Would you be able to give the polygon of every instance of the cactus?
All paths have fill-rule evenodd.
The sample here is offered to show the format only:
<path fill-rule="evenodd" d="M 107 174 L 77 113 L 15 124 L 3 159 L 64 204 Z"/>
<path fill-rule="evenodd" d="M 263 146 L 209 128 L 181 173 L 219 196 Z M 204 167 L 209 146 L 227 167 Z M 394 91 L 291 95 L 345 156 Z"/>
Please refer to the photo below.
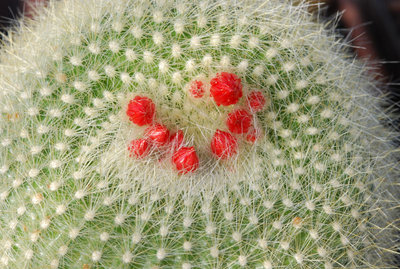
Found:
<path fill-rule="evenodd" d="M 386 126 L 388 116 L 381 107 L 386 102 L 364 65 L 354 60 L 328 24 L 319 23 L 307 11 L 307 4 L 288 1 L 212 1 L 71 0 L 50 2 L 36 20 L 21 24 L 15 34 L 10 34 L 0 56 L 0 144 L 0 268 L 296 268 L 389 268 L 396 248 L 394 233 L 396 229 L 395 214 L 396 147 L 391 142 L 396 134 Z"/>

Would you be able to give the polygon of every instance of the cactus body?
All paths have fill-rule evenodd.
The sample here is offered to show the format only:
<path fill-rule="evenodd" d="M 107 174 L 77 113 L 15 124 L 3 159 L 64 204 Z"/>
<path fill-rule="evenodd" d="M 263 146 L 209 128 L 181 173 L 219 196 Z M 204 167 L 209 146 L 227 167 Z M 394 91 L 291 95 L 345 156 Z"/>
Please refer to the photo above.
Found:
<path fill-rule="evenodd" d="M 389 239 L 392 217 L 387 209 L 395 202 L 388 189 L 397 174 L 390 131 L 379 122 L 385 117 L 379 106 L 382 98 L 373 94 L 375 83 L 367 77 L 365 68 L 346 54 L 344 45 L 324 26 L 315 22 L 303 4 L 294 6 L 288 1 L 183 1 L 89 0 L 84 2 L 72 0 L 51 3 L 38 20 L 23 28 L 2 51 L 0 71 L 0 143 L 0 268 L 327 268 L 387 268 L 391 262 L 382 254 L 384 234 Z"/>

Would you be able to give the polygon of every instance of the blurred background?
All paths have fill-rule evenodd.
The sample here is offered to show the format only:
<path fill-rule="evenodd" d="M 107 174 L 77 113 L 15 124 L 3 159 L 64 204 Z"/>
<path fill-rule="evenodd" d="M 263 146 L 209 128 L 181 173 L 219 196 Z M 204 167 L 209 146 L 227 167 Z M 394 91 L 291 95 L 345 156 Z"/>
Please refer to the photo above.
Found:
<path fill-rule="evenodd" d="M 322 1 L 310 0 L 314 5 L 314 12 L 317 12 L 326 17 L 332 17 L 339 13 L 342 15 L 336 30 L 353 43 L 353 49 L 357 56 L 367 62 L 369 66 L 377 71 L 380 77 L 385 83 L 382 90 L 387 91 L 394 103 L 397 109 L 398 115 L 400 115 L 400 0 L 324 0 Z M 400 129 L 400 121 L 393 119 L 397 129 Z"/>
<path fill-rule="evenodd" d="M 392 100 L 391 105 L 396 112 L 386 124 L 394 126 L 396 130 L 400 130 L 400 14 L 400 0 L 305 0 L 310 3 L 309 11 L 317 15 L 319 20 L 339 19 L 336 29 L 339 34 L 353 45 L 351 49 L 359 58 L 366 62 L 369 67 L 374 70 L 374 74 L 377 80 L 383 82 L 380 90 L 388 94 L 389 98 Z M 6 33 L 6 29 L 15 25 L 16 19 L 23 17 L 31 19 L 35 18 L 35 13 L 41 5 L 45 5 L 47 0 L 0 0 L 0 33 Z M 291 0 L 295 3 L 304 0 Z"/>

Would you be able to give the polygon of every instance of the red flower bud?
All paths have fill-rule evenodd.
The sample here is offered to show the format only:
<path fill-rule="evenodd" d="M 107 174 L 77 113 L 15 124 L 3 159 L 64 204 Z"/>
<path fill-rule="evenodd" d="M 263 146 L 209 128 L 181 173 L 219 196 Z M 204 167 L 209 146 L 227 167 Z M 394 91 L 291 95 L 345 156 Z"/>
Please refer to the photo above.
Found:
<path fill-rule="evenodd" d="M 222 159 L 227 159 L 227 158 L 232 156 L 237 153 L 238 146 L 236 138 L 229 133 L 217 129 L 212 139 L 211 144 L 211 149 L 213 153 L 217 156 Z"/>
<path fill-rule="evenodd" d="M 261 137 L 261 130 L 253 128 L 251 129 L 250 130 L 246 136 L 246 141 L 253 144 L 256 141 Z"/>
<path fill-rule="evenodd" d="M 217 74 L 215 78 L 210 81 L 211 86 L 210 91 L 211 95 L 214 99 L 217 105 L 221 105 L 228 106 L 234 104 L 236 104 L 243 94 L 242 89 L 241 79 L 232 73 L 222 72 Z"/>
<path fill-rule="evenodd" d="M 141 126 L 152 123 L 154 118 L 155 110 L 155 105 L 151 99 L 147 97 L 141 96 L 136 96 L 134 99 L 130 100 L 126 113 L 129 118 L 129 120 L 138 125 Z"/>
<path fill-rule="evenodd" d="M 200 81 L 196 80 L 192 82 L 190 88 L 190 92 L 194 98 L 199 98 L 203 97 L 205 92 L 204 85 L 202 81 Z"/>
<path fill-rule="evenodd" d="M 247 133 L 250 128 L 252 125 L 252 116 L 247 110 L 243 109 L 238 109 L 228 114 L 227 122 L 226 123 L 230 132 L 237 134 L 240 134 Z"/>
<path fill-rule="evenodd" d="M 198 169 L 199 165 L 199 160 L 194 147 L 182 147 L 173 154 L 172 160 L 179 174 L 186 174 L 190 172 L 193 172 Z"/>
<path fill-rule="evenodd" d="M 130 152 L 129 156 L 131 157 L 142 158 L 148 155 L 149 151 L 149 148 L 150 144 L 144 139 L 135 139 L 134 141 L 133 139 L 128 147 L 128 151 Z"/>
<path fill-rule="evenodd" d="M 146 138 L 155 145 L 157 146 L 161 146 L 165 145 L 168 141 L 169 137 L 169 131 L 166 126 L 165 126 L 161 124 L 154 124 L 146 129 L 145 134 L 145 138 Z"/>
<path fill-rule="evenodd" d="M 247 103 L 251 110 L 255 112 L 258 112 L 264 109 L 266 103 L 266 99 L 262 92 L 260 91 L 252 91 L 247 97 Z"/>
<path fill-rule="evenodd" d="M 184 134 L 182 130 L 177 130 L 179 131 L 170 136 L 169 141 L 169 142 L 171 145 L 171 149 L 174 151 L 180 148 L 183 144 Z"/>

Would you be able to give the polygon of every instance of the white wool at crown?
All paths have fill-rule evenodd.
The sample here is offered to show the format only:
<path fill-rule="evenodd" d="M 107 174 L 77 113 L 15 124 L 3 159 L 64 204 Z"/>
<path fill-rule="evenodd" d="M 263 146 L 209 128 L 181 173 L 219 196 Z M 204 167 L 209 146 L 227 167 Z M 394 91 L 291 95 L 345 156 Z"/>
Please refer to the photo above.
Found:
<path fill-rule="evenodd" d="M 307 11 L 308 3 L 276 0 L 258 1 L 207 1 L 72 0 L 68 1 L 50 1 L 34 21 L 26 21 L 10 32 L 0 53 L 0 268 L 266 268 L 392 268 L 398 246 L 396 221 L 398 164 L 398 149 L 394 142 L 397 130 L 390 127 L 391 106 L 369 69 L 349 53 L 347 44 L 334 33 L 333 22 L 321 23 Z M 197 155 L 176 155 L 172 149 L 151 144 L 148 151 L 132 151 L 131 141 L 145 138 L 154 123 L 161 123 L 170 133 L 183 132 L 183 149 L 194 149 Z M 133 99 L 143 96 L 155 104 L 155 121 L 141 125 L 127 113 Z M 229 73 L 241 95 L 228 105 L 213 91 Z M 252 141 L 243 123 L 230 127 L 230 117 L 241 115 L 243 109 L 248 111 L 252 122 L 247 122 L 258 134 Z M 250 95 L 256 92 L 264 97 L 265 105 L 257 110 L 249 104 Z M 233 143 L 219 144 L 215 139 L 219 129 Z M 200 85 L 204 91 L 200 97 L 193 94 L 193 85 Z M 228 151 L 218 154 L 219 146 Z"/>

